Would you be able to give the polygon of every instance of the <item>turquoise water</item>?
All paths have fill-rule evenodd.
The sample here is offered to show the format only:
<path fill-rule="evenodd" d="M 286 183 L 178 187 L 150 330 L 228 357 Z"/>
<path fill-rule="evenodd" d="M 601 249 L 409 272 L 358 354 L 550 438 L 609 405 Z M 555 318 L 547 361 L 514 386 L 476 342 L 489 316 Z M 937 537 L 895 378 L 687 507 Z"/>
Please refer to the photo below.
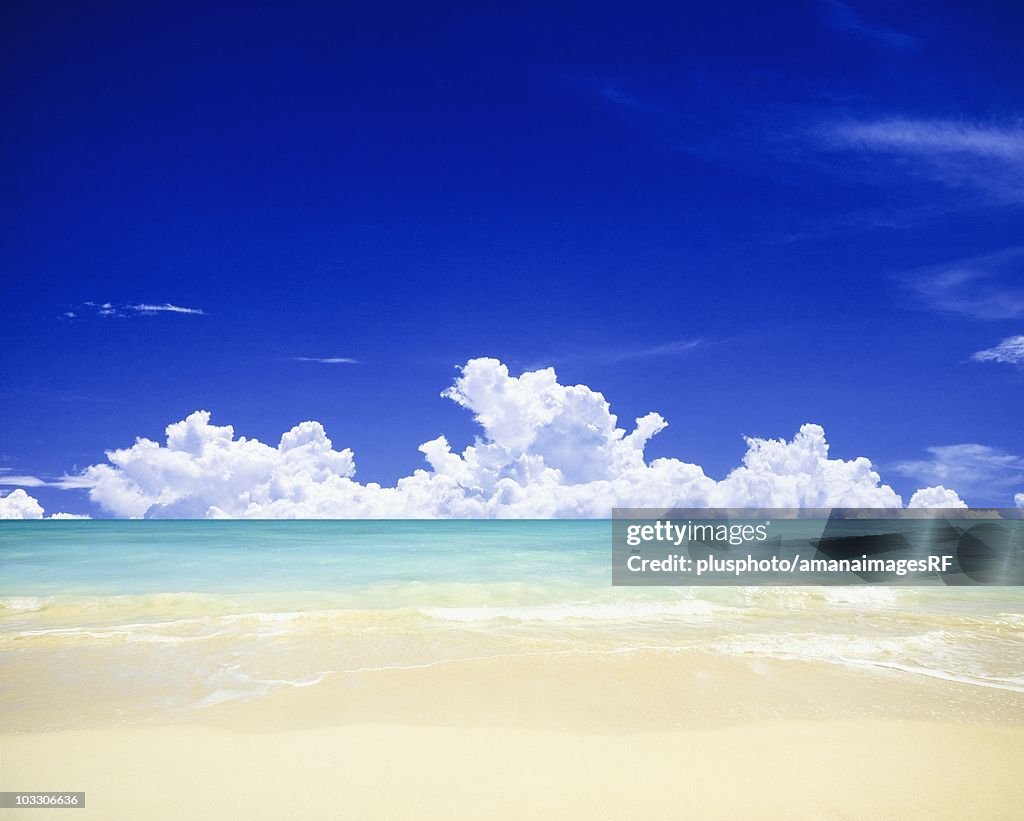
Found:
<path fill-rule="evenodd" d="M 0 524 L 0 596 L 36 596 L 57 594 L 114 595 L 186 591 L 212 593 L 314 591 L 351 591 L 406 584 L 517 583 L 528 585 L 580 584 L 598 586 L 610 584 L 610 522 L 597 521 L 376 521 L 89 521 L 15 522 Z"/>
<path fill-rule="evenodd" d="M 585 653 L 705 654 L 833 665 L 881 676 L 928 677 L 977 692 L 1024 693 L 1024 592 L 1019 588 L 611 587 L 610 521 L 355 521 L 351 522 L 53 521 L 0 523 L 0 713 L 1 726 L 37 726 L 42 715 L 55 726 L 72 726 L 83 707 L 52 708 L 79 702 L 116 705 L 118 720 L 190 710 L 283 688 L 311 686 L 329 677 L 370 670 L 416 668 L 490 658 Z"/>

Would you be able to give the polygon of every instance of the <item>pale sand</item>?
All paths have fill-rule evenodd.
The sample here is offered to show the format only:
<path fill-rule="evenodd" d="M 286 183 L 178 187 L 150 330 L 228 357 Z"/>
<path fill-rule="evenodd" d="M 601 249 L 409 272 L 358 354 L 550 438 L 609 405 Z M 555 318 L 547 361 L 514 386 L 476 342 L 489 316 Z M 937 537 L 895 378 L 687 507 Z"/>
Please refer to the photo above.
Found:
<path fill-rule="evenodd" d="M 87 791 L 88 808 L 59 816 L 71 819 L 122 819 L 489 818 L 640 819 L 683 818 L 1019 818 L 1024 801 L 1024 735 L 1020 730 L 904 721 L 790 721 L 697 730 L 635 734 L 597 734 L 503 729 L 373 725 L 249 734 L 211 727 L 170 726 L 9 735 L 3 741 L 3 789 L 70 788 Z M 48 818 L 58 810 L 5 811 L 5 817 Z"/>
<path fill-rule="evenodd" d="M 572 655 L 443 664 L 423 669 L 371 671 L 332 678 L 324 683 L 132 726 L 114 726 L 110 720 L 72 731 L 3 733 L 0 751 L 0 790 L 85 790 L 88 804 L 85 810 L 1 810 L 0 818 L 137 819 L 397 819 L 922 818 L 1020 818 L 1024 800 L 1024 696 L 930 679 L 787 662 L 639 653 L 613 656 Z"/>

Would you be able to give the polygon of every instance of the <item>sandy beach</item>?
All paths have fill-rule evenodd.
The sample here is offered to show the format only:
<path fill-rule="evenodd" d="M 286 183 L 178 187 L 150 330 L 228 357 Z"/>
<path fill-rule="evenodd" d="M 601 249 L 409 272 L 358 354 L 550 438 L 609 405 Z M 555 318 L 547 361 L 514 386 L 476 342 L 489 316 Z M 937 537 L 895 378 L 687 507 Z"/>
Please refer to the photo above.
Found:
<path fill-rule="evenodd" d="M 344 675 L 313 685 L 207 708 L 180 720 L 115 725 L 112 704 L 93 703 L 89 728 L 50 732 L 4 732 L 0 789 L 85 790 L 88 806 L 72 817 L 101 819 L 458 818 L 902 818 L 1016 818 L 1024 798 L 1024 696 L 898 673 L 882 676 L 795 662 L 729 660 L 637 652 L 488 660 Z M 41 817 L 57 811 L 6 810 L 7 817 Z"/>
<path fill-rule="evenodd" d="M 117 821 L 272 819 L 555 819 L 801 818 L 814 819 L 1016 819 L 1024 799 L 1024 599 L 1018 589 L 830 588 L 618 588 L 609 586 L 607 532 L 602 522 L 457 524 L 323 523 L 300 524 L 116 523 L 5 531 L 0 548 L 0 791 L 85 791 L 87 805 L 71 814 L 49 809 L 0 810 L 0 819 L 60 817 Z"/>
<path fill-rule="evenodd" d="M 1024 761 L 1024 734 L 1018 729 L 901 721 L 772 721 L 723 728 L 638 734 L 608 734 L 486 728 L 362 725 L 326 729 L 247 733 L 206 726 L 176 726 L 15 735 L 4 738 L 5 781 L 42 787 L 67 784 L 86 791 L 89 805 L 71 817 L 100 819 L 461 818 L 667 819 L 674 818 L 1017 818 L 1024 795 L 1020 774 Z M 56 810 L 7 811 L 8 818 L 47 816 Z"/>

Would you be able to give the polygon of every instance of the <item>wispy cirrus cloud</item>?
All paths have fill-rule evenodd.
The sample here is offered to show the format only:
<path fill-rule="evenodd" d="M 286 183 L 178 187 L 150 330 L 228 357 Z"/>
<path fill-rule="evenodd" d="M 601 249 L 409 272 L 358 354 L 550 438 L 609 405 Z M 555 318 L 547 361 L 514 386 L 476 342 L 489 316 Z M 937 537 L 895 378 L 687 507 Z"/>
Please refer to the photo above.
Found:
<path fill-rule="evenodd" d="M 1024 485 L 1024 456 L 1009 453 L 1001 449 L 975 443 L 967 443 L 932 447 L 926 449 L 931 456 L 929 460 L 907 461 L 895 465 L 895 469 L 902 474 L 923 482 L 955 486 L 964 498 L 990 498 L 1018 488 Z"/>
<path fill-rule="evenodd" d="M 704 344 L 704 340 L 698 339 L 691 340 L 677 340 L 662 344 L 652 346 L 620 351 L 609 356 L 609 361 L 618 362 L 663 357 L 674 357 L 682 355 Z"/>
<path fill-rule="evenodd" d="M 831 134 L 837 141 L 872 150 L 933 155 L 959 154 L 1019 163 L 1024 162 L 1024 131 L 1020 126 L 1002 127 L 943 120 L 893 118 L 872 121 L 850 122 L 832 127 Z"/>
<path fill-rule="evenodd" d="M 89 480 L 80 475 L 66 475 L 44 478 L 37 476 L 11 473 L 9 469 L 3 467 L 0 471 L 0 486 L 29 487 L 48 487 L 64 489 L 90 488 L 92 484 Z"/>
<path fill-rule="evenodd" d="M 1024 334 L 1004 339 L 997 345 L 992 348 L 976 352 L 972 357 L 973 361 L 984 362 L 994 362 L 1015 365 L 1024 366 Z"/>
<path fill-rule="evenodd" d="M 944 119 L 891 117 L 826 123 L 817 129 L 818 143 L 827 150 L 853 152 L 890 159 L 893 170 L 912 173 L 951 188 L 976 190 L 1003 204 L 1024 202 L 1024 126 L 1018 121 L 1009 124 L 975 123 Z"/>
<path fill-rule="evenodd" d="M 297 356 L 292 358 L 293 361 L 326 364 L 360 364 L 357 359 L 346 357 L 309 357 Z"/>
<path fill-rule="evenodd" d="M 899 31 L 868 23 L 848 4 L 839 0 L 821 0 L 825 22 L 833 29 L 848 36 L 867 41 L 886 48 L 903 50 L 917 48 L 920 44 L 917 38 Z"/>
<path fill-rule="evenodd" d="M 88 301 L 72 307 L 61 315 L 66 319 L 74 319 L 86 316 L 97 316 L 107 318 L 123 318 L 135 316 L 151 316 L 162 314 L 197 315 L 206 315 L 204 309 L 181 306 L 169 303 L 155 304 L 156 303 L 120 304 L 108 302 L 100 303 L 92 301 Z"/>
<path fill-rule="evenodd" d="M 1024 281 L 1024 247 L 1014 247 L 990 254 L 950 262 L 901 275 L 898 279 L 921 308 L 939 313 L 957 314 L 984 320 L 1003 320 L 1024 317 L 1024 289 L 1020 283 Z"/>
<path fill-rule="evenodd" d="M 707 340 L 696 338 L 675 340 L 646 346 L 642 345 L 613 348 L 599 347 L 588 349 L 567 350 L 560 353 L 552 353 L 530 360 L 526 368 L 543 368 L 555 363 L 564 365 L 574 363 L 614 364 L 660 358 L 666 359 L 682 357 L 699 348 L 709 344 Z"/>

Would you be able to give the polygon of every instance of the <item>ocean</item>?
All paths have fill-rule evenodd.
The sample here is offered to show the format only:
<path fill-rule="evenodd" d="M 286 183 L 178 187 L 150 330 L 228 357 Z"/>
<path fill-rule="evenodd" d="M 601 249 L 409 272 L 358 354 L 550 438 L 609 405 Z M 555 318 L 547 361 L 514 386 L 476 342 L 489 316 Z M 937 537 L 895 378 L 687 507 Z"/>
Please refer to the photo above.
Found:
<path fill-rule="evenodd" d="M 110 719 L 127 723 L 177 716 L 286 688 L 311 687 L 329 678 L 360 671 L 421 668 L 489 658 L 641 653 L 788 660 L 856 669 L 864 674 L 944 679 L 967 687 L 1024 693 L 1024 592 L 1021 588 L 863 587 L 611 587 L 609 521 L 45 521 L 0 523 L 0 720 L 4 729 L 62 729 Z"/>

